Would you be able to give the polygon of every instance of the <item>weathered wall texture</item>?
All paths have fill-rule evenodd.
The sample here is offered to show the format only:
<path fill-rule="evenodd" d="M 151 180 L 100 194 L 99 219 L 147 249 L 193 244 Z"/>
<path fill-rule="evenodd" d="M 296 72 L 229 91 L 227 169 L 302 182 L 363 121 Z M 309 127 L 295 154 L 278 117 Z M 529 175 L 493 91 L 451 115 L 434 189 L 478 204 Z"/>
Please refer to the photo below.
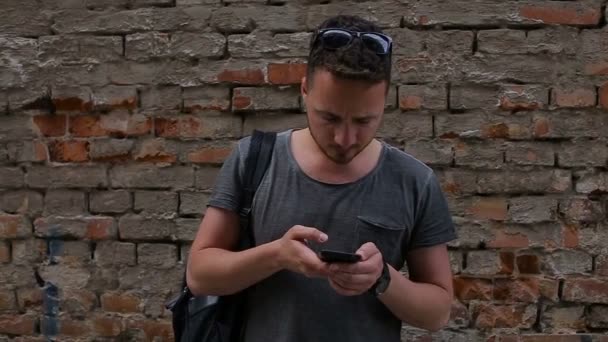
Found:
<path fill-rule="evenodd" d="M 41 341 L 53 336 L 63 341 L 170 340 L 169 316 L 162 303 L 177 289 L 187 254 L 216 172 L 236 140 L 256 128 L 275 130 L 306 124 L 298 91 L 311 30 L 330 14 L 357 13 L 382 25 L 395 38 L 394 76 L 381 137 L 431 164 L 440 175 L 459 229 L 460 239 L 451 245 L 456 296 L 450 328 L 431 335 L 404 327 L 404 341 L 554 341 L 552 334 L 567 333 L 560 341 L 608 341 L 608 203 L 608 30 L 605 17 L 606 1 L 394 0 L 364 2 L 273 0 L 2 0 L 0 12 L 0 341 Z"/>

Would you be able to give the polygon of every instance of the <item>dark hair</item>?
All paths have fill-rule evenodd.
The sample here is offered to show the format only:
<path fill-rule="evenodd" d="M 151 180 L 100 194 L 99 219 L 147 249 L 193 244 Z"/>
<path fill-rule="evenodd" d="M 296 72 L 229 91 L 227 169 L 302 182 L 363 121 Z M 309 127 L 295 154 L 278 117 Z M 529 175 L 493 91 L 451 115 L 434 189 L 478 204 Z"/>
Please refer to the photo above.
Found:
<path fill-rule="evenodd" d="M 307 64 L 307 76 L 308 82 L 312 87 L 313 75 L 318 68 L 324 68 L 336 76 L 343 78 L 369 81 L 373 83 L 379 82 L 385 80 L 389 85 L 391 77 L 391 55 L 379 55 L 363 47 L 362 43 L 359 39 L 355 39 L 350 45 L 344 48 L 333 50 L 324 49 L 322 44 L 316 43 L 314 33 L 310 43 L 310 51 Z M 325 20 L 317 29 L 330 28 L 340 28 L 354 31 L 383 33 L 380 27 L 369 21 L 358 16 L 346 15 L 338 15 Z"/>

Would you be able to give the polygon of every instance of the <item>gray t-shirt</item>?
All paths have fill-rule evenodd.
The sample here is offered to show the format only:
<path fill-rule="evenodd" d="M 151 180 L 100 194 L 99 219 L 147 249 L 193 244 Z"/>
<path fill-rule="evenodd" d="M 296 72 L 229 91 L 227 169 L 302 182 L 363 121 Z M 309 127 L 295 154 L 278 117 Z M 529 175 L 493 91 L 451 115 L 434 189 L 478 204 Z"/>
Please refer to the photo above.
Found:
<path fill-rule="evenodd" d="M 378 165 L 364 177 L 349 184 L 335 185 L 323 183 L 310 178 L 300 169 L 291 152 L 291 130 L 279 132 L 269 168 L 254 198 L 252 209 L 252 224 L 257 246 L 281 238 L 294 224 L 315 227 L 328 234 L 329 240 L 322 247 L 353 252 L 366 242 L 375 242 L 387 262 L 397 269 L 403 268 L 407 252 L 414 248 L 444 243 L 457 238 L 446 201 L 432 169 L 408 154 L 384 143 Z M 332 289 L 326 279 L 312 278 L 289 271 L 281 271 L 256 284 L 250 294 L 245 342 L 374 341 L 400 341 L 401 322 L 374 295 L 341 296 Z M 242 138 L 222 167 L 208 205 L 237 211 L 242 193 L 240 186 L 244 171 L 244 164 L 249 144 L 249 137 Z M 318 250 L 322 246 L 313 244 L 311 248 Z"/>

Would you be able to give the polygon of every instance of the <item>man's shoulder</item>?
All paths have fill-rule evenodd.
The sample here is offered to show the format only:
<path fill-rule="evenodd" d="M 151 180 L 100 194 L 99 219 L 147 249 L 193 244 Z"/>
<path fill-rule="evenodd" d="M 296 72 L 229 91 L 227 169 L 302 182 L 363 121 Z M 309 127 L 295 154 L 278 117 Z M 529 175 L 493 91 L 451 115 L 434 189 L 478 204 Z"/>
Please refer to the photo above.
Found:
<path fill-rule="evenodd" d="M 252 134 L 254 133 L 251 133 L 238 139 L 236 146 L 240 152 L 241 156 L 245 156 L 247 153 L 251 142 Z M 282 141 L 284 141 L 289 135 L 291 131 L 291 129 L 287 129 L 289 130 L 284 130 L 276 132 L 275 132 L 277 136 L 277 142 Z M 263 131 L 262 129 L 262 132 L 272 132 L 270 131 Z"/>
<path fill-rule="evenodd" d="M 386 151 L 386 156 L 383 160 L 387 167 L 385 169 L 389 172 L 395 173 L 405 177 L 419 181 L 426 182 L 428 179 L 434 172 L 432 168 L 420 160 L 409 153 L 385 142 L 382 142 Z"/>

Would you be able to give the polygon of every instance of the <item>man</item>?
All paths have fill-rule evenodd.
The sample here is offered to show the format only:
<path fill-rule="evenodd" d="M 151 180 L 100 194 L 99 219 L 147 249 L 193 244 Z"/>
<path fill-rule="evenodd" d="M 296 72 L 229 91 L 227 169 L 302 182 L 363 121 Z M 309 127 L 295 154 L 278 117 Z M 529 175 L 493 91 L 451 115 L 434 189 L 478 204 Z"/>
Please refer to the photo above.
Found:
<path fill-rule="evenodd" d="M 372 23 L 353 16 L 337 16 L 325 21 L 312 39 L 307 74 L 300 87 L 307 110 L 308 128 L 279 132 L 269 168 L 254 198 L 252 218 L 256 247 L 243 251 L 233 252 L 238 236 L 238 205 L 242 191 L 240 187 L 249 138 L 242 139 L 222 167 L 205 215 L 192 247 L 188 265 L 187 282 L 194 294 L 228 295 L 251 286 L 245 342 L 270 341 L 400 341 L 401 322 L 432 331 L 442 328 L 449 319 L 452 296 L 452 278 L 446 243 L 456 237 L 447 204 L 432 170 L 411 156 L 374 138 L 382 119 L 391 71 L 391 39 Z M 322 262 L 316 252 L 325 248 L 345 252 L 356 252 L 362 259 L 355 263 Z M 399 271 L 406 261 L 410 278 L 403 276 Z"/>

